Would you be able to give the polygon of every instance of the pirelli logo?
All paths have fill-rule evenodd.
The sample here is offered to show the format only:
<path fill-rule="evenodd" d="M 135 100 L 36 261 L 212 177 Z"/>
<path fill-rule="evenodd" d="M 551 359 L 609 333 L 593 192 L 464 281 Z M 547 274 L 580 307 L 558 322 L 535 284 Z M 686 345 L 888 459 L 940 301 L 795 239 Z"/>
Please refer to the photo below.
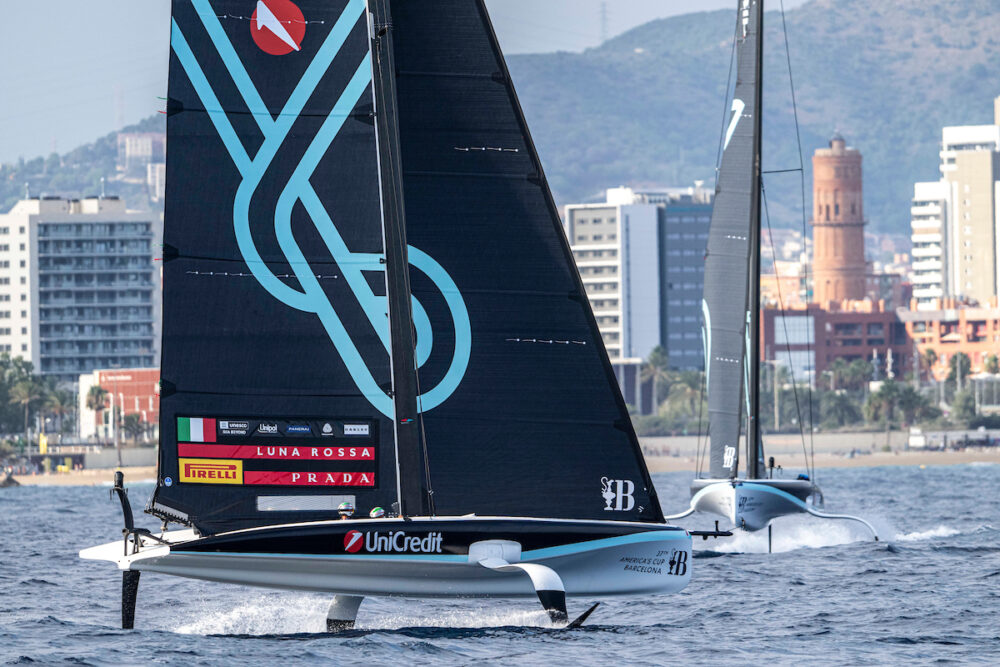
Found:
<path fill-rule="evenodd" d="M 239 460 L 182 458 L 179 459 L 180 481 L 184 483 L 223 484 L 232 484 L 239 485 L 243 484 L 243 462 Z"/>

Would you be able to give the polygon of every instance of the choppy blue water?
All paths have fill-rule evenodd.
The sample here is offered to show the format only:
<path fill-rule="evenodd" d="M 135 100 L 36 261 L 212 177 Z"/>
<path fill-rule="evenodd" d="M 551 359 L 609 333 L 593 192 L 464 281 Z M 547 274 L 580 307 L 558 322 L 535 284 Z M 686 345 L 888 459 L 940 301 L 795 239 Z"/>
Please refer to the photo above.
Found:
<path fill-rule="evenodd" d="M 117 665 L 147 663 L 202 665 L 330 662 L 337 664 L 435 663 L 676 664 L 903 663 L 948 662 L 1000 664 L 1000 465 L 862 468 L 819 471 L 829 510 L 860 513 L 878 525 L 885 542 L 869 542 L 861 526 L 792 516 L 775 522 L 775 554 L 767 555 L 766 533 L 695 544 L 698 552 L 690 586 L 678 595 L 605 601 L 583 629 L 566 631 L 549 628 L 546 616 L 527 600 L 365 600 L 354 632 L 336 636 L 320 634 L 329 600 L 323 595 L 277 592 L 205 583 L 147 574 L 142 578 L 135 632 L 119 631 L 120 575 L 113 565 L 78 560 L 78 549 L 116 538 L 121 518 L 106 489 L 86 487 L 0 489 L 0 662 Z M 655 476 L 661 500 L 669 512 L 687 506 L 687 472 Z M 141 506 L 150 486 L 132 486 L 133 503 Z M 582 610 L 587 601 L 570 599 L 570 612 Z M 683 525 L 707 528 L 708 516 Z"/>

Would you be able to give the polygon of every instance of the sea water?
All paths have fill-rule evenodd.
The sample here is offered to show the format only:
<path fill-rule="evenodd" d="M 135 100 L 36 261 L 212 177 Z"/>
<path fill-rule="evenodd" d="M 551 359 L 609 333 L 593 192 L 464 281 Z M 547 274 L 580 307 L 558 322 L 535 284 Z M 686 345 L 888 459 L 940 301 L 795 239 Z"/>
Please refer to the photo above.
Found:
<path fill-rule="evenodd" d="M 117 538 L 121 520 L 117 502 L 109 501 L 107 487 L 25 487 L 0 490 L 0 662 L 113 665 L 150 663 L 198 665 L 331 663 L 336 664 L 464 663 L 633 665 L 638 664 L 891 664 L 945 662 L 1000 664 L 1000 465 L 831 469 L 818 472 L 830 511 L 861 514 L 877 525 L 883 541 L 873 543 L 862 525 L 794 516 L 775 521 L 770 555 L 766 532 L 697 542 L 691 584 L 681 594 L 606 600 L 581 630 L 555 630 L 533 600 L 440 600 L 368 599 L 362 605 L 356 630 L 339 635 L 322 634 L 330 596 L 254 589 L 145 574 L 140 585 L 135 631 L 120 631 L 120 574 L 112 564 L 79 560 L 77 550 Z M 654 477 L 665 512 L 676 512 L 687 506 L 689 473 L 670 473 Z M 132 486 L 133 505 L 141 507 L 152 486 Z M 688 528 L 708 528 L 714 520 L 704 515 L 683 521 Z M 582 612 L 590 600 L 570 597 L 570 614 Z M 142 524 L 155 529 L 157 523 L 144 516 Z"/>

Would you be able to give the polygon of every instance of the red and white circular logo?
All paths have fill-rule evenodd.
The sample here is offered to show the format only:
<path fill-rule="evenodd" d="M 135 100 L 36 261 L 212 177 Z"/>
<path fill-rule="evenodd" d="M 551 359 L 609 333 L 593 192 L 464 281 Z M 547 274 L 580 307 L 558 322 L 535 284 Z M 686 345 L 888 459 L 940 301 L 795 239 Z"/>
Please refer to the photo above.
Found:
<path fill-rule="evenodd" d="M 358 531 L 352 530 L 346 533 L 344 537 L 344 548 L 347 553 L 354 553 L 360 551 L 364 544 L 364 535 Z"/>
<path fill-rule="evenodd" d="M 306 23 L 300 8 L 290 0 L 258 0 L 251 21 L 251 31 L 254 42 L 268 54 L 279 56 L 300 50 L 306 29 Z"/>

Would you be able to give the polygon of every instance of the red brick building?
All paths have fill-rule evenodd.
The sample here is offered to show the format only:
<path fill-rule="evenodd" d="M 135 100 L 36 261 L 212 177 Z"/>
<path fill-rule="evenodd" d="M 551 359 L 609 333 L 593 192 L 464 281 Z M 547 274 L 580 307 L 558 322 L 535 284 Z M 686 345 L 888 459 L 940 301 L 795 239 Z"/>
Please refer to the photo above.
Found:
<path fill-rule="evenodd" d="M 155 438 L 159 422 L 159 388 L 160 372 L 159 368 L 139 368 L 137 369 L 114 369 L 98 370 L 80 376 L 79 385 L 79 434 L 81 438 L 95 437 L 104 440 L 113 439 L 114 435 L 111 413 L 112 401 L 116 410 L 122 418 L 134 414 L 149 427 L 149 438 Z M 105 409 L 98 412 L 87 407 L 87 398 L 92 386 L 99 386 L 106 392 Z"/>

